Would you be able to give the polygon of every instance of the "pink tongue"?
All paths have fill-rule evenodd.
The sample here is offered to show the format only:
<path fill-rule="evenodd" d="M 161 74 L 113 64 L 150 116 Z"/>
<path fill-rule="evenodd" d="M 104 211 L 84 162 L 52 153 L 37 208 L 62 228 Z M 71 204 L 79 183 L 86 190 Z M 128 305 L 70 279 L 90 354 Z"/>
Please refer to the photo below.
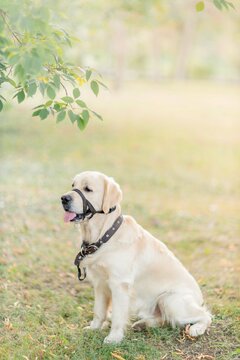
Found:
<path fill-rule="evenodd" d="M 70 212 L 65 212 L 64 217 L 64 222 L 68 222 L 75 218 L 76 217 L 76 213 Z"/>

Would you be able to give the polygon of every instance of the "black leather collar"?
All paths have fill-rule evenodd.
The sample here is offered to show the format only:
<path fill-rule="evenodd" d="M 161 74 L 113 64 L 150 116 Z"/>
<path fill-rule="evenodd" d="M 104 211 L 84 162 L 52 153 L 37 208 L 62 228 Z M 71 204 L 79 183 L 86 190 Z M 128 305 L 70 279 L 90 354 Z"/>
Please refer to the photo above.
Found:
<path fill-rule="evenodd" d="M 109 241 L 112 236 L 114 235 L 121 225 L 123 221 L 123 217 L 121 214 L 115 221 L 113 224 L 97 242 L 89 244 L 89 243 L 85 241 L 84 240 L 80 251 L 77 255 L 73 264 L 77 266 L 78 274 L 78 279 L 81 281 L 85 279 L 86 277 L 86 268 L 83 268 L 83 277 L 82 275 L 80 267 L 80 262 L 87 256 L 94 253 L 104 244 Z"/>

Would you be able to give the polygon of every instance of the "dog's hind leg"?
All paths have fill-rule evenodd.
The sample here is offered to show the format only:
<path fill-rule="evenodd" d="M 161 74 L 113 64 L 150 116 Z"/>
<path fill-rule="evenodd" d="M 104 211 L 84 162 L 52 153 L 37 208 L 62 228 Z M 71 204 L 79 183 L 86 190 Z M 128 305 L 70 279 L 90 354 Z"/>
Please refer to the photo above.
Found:
<path fill-rule="evenodd" d="M 173 326 L 177 325 L 182 327 L 186 325 L 191 325 L 187 329 L 188 334 L 193 337 L 195 337 L 203 334 L 210 325 L 211 323 L 211 314 L 203 306 L 199 305 L 194 297 L 190 294 L 174 294 L 167 296 L 161 300 L 160 308 L 162 309 L 165 320 Z"/>
<path fill-rule="evenodd" d="M 147 328 L 148 327 L 155 327 L 159 326 L 163 324 L 163 320 L 162 318 L 160 309 L 158 304 L 157 304 L 153 313 L 152 312 L 152 315 L 150 311 L 149 316 L 144 316 L 142 319 L 135 322 L 134 322 L 132 326 L 133 330 L 140 331 L 141 331 Z"/>
<path fill-rule="evenodd" d="M 132 329 L 136 331 L 140 331 L 144 330 L 148 327 L 155 327 L 161 324 L 161 318 L 149 317 L 151 318 L 142 319 L 137 321 L 133 323 L 132 328 Z"/>

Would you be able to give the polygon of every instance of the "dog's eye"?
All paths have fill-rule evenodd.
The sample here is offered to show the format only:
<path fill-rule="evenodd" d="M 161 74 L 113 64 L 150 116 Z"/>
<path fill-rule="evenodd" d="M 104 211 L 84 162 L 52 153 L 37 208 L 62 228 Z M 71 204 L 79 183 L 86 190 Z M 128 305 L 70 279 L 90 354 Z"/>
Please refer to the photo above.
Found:
<path fill-rule="evenodd" d="M 74 183 L 72 183 L 72 189 L 74 187 Z"/>
<path fill-rule="evenodd" d="M 91 192 L 94 191 L 87 186 L 85 186 L 84 189 L 84 191 L 89 192 Z"/>

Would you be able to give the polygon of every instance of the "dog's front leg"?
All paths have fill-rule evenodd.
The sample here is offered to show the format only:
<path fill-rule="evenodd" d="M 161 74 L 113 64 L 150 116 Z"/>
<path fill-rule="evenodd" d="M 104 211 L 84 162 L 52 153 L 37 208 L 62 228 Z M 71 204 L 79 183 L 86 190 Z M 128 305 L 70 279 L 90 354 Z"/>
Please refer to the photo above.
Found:
<path fill-rule="evenodd" d="M 105 284 L 98 282 L 100 283 L 94 284 L 94 295 L 95 299 L 94 306 L 94 317 L 89 326 L 85 327 L 85 329 L 97 329 L 101 328 L 105 320 L 106 320 L 108 307 L 110 299 L 110 291 L 106 286 Z"/>
<path fill-rule="evenodd" d="M 124 336 L 124 331 L 128 320 L 129 306 L 129 285 L 126 283 L 115 283 L 110 285 L 112 294 L 112 323 L 111 330 L 108 336 L 104 339 L 104 343 L 120 343 Z"/>

